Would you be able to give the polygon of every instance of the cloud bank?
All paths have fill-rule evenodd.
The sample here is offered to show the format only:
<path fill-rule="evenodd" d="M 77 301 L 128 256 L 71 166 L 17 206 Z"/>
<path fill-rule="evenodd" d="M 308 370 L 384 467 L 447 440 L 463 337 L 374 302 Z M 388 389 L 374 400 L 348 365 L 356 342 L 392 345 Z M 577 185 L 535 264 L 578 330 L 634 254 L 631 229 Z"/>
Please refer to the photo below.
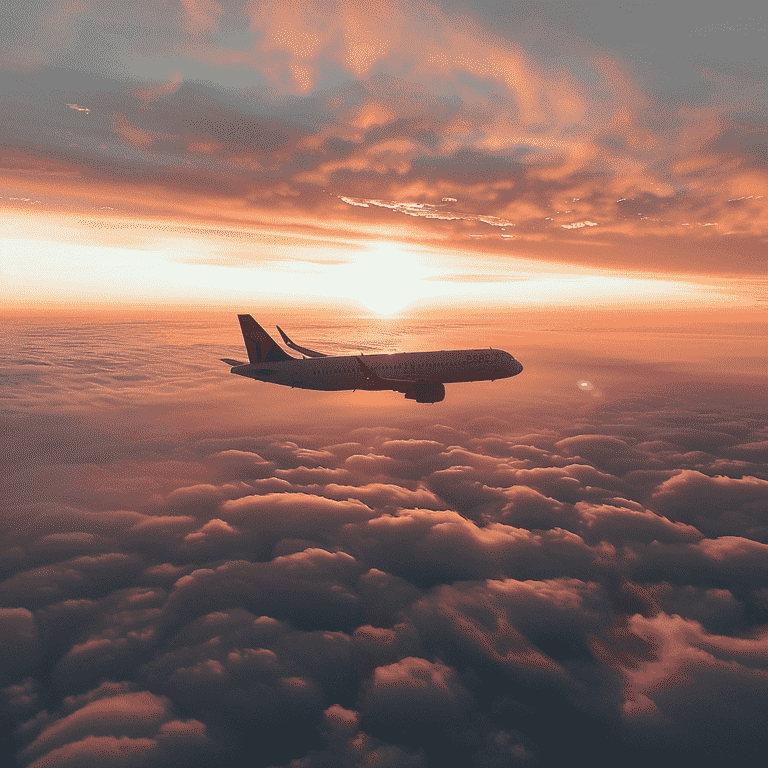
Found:
<path fill-rule="evenodd" d="M 703 403 L 693 414 L 647 397 L 639 420 L 637 402 L 593 408 L 576 424 L 523 432 L 501 418 L 425 422 L 417 437 L 407 426 L 376 424 L 347 431 L 219 433 L 129 446 L 69 423 L 90 451 L 60 456 L 68 462 L 56 499 L 22 491 L 2 516 L 6 527 L 0 587 L 0 677 L 6 750 L 21 767 L 195 765 L 320 766 L 554 765 L 572 758 L 671 765 L 688 758 L 710 765 L 729 757 L 749 762 L 764 746 L 763 710 L 768 702 L 768 466 L 761 419 Z M 53 456 L 32 458 L 56 478 Z M 17 457 L 12 478 L 24 478 L 24 458 Z M 27 420 L 27 444 L 38 426 Z"/>

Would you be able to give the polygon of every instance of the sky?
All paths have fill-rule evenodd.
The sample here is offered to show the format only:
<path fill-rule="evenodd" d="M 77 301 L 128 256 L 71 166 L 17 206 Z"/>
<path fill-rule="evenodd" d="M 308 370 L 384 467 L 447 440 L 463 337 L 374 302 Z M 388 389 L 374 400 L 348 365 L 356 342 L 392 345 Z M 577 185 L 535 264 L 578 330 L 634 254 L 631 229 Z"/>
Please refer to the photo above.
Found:
<path fill-rule="evenodd" d="M 414 301 L 477 303 L 519 295 L 521 303 L 572 303 L 574 282 L 584 281 L 585 295 L 615 303 L 629 293 L 659 297 L 659 280 L 668 280 L 665 301 L 707 302 L 714 292 L 737 305 L 764 299 L 768 186 L 765 147 L 768 68 L 765 13 L 753 2 L 615 3 L 611 2 L 469 3 L 263 2 L 54 0 L 13 4 L 5 10 L 0 40 L 2 267 L 8 304 L 222 304 L 277 295 L 359 301 L 377 313 L 395 312 Z"/>
<path fill-rule="evenodd" d="M 598 765 L 754 765 L 765 754 L 768 699 L 768 372 L 766 18 L 758 4 L 690 2 L 399 3 L 37 0 L 3 7 L 0 37 L 0 753 L 20 768 L 415 768 Z M 237 312 L 250 312 L 271 334 L 278 323 L 298 344 L 336 355 L 490 347 L 508 350 L 525 368 L 513 379 L 448 385 L 443 403 L 420 405 L 394 392 L 312 392 L 233 377 L 219 358 L 244 359 Z"/>

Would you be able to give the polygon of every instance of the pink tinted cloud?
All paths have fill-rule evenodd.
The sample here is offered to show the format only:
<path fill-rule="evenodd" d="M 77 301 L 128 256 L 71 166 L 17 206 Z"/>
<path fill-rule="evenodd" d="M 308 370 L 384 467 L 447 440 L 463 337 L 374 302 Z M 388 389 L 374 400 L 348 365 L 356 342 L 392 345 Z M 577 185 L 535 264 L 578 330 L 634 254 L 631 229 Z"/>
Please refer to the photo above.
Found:
<path fill-rule="evenodd" d="M 705 499 L 715 503 L 711 513 L 717 513 L 724 506 L 742 505 L 754 502 L 756 512 L 765 500 L 768 493 L 768 481 L 754 477 L 731 478 L 722 475 L 711 477 L 695 471 L 683 470 L 659 486 L 654 495 L 655 500 L 663 509 L 671 510 L 686 509 L 694 505 L 700 506 Z"/>
<path fill-rule="evenodd" d="M 194 755 L 210 755 L 212 745 L 205 725 L 197 720 L 172 719 L 168 698 L 137 690 L 130 683 L 105 683 L 85 694 L 66 698 L 58 715 L 47 715 L 24 725 L 25 730 L 38 729 L 38 735 L 19 755 L 24 762 L 42 768 L 48 765 L 78 766 L 83 765 L 127 765 L 139 767 L 158 761 L 168 765 L 182 765 Z"/>
<path fill-rule="evenodd" d="M 450 723 L 458 723 L 463 713 L 472 703 L 471 697 L 452 668 L 444 664 L 417 657 L 407 657 L 395 663 L 378 667 L 375 671 L 363 694 L 361 712 L 370 721 L 377 722 L 417 724 L 421 727 L 429 727 L 442 720 L 444 726 Z"/>
<path fill-rule="evenodd" d="M 89 735 L 82 740 L 57 747 L 42 757 L 29 764 L 28 768 L 46 768 L 51 765 L 57 765 L 65 768 L 83 765 L 109 765 L 107 764 L 141 766 L 147 764 L 147 756 L 156 750 L 157 743 L 154 739 L 105 736 L 98 737 Z"/>
<path fill-rule="evenodd" d="M 365 7 L 340 0 L 329 15 L 328 8 L 315 3 L 277 4 L 270 1 L 250 4 L 252 30 L 258 33 L 258 49 L 266 55 L 278 50 L 288 56 L 287 62 L 278 68 L 276 58 L 263 71 L 282 84 L 292 81 L 298 92 L 306 91 L 314 86 L 319 66 L 323 59 L 332 59 L 343 65 L 358 79 L 369 75 L 376 65 L 409 66 L 415 76 L 451 80 L 458 71 L 493 81 L 515 96 L 526 121 L 536 120 L 539 114 L 536 102 L 538 90 L 525 54 L 521 48 L 479 26 L 467 17 L 447 14 L 437 6 L 427 3 L 413 4 L 405 2 L 383 6 L 372 3 Z M 421 53 L 418 58 L 413 55 L 417 49 Z"/>
<path fill-rule="evenodd" d="M 181 72 L 174 72 L 168 82 L 157 85 L 139 89 L 139 88 L 133 90 L 131 94 L 143 102 L 150 103 L 154 102 L 178 91 L 183 82 L 183 76 Z"/>
<path fill-rule="evenodd" d="M 115 736 L 129 738 L 139 738 L 149 732 L 154 733 L 161 723 L 168 715 L 168 701 L 147 692 L 122 693 L 94 700 L 45 728 L 23 752 L 23 756 L 27 759 L 33 758 L 89 736 Z"/>
<path fill-rule="evenodd" d="M 148 148 L 152 146 L 154 142 L 154 138 L 151 133 L 141 129 L 130 123 L 128 119 L 123 115 L 119 113 L 115 113 L 113 120 L 113 131 L 129 145 L 138 148 Z"/>
<path fill-rule="evenodd" d="M 712 697 L 700 710 L 697 717 L 711 718 L 718 711 L 731 724 L 753 720 L 736 691 L 741 688 L 764 689 L 768 683 L 768 672 L 765 668 L 768 646 L 763 632 L 754 638 L 739 640 L 710 634 L 697 622 L 675 615 L 661 613 L 652 618 L 633 616 L 628 623 L 629 630 L 655 649 L 652 657 L 622 671 L 626 679 L 624 713 L 631 720 L 638 719 L 636 727 L 639 736 L 645 731 L 680 732 L 686 729 L 695 709 L 687 695 L 704 684 L 712 693 Z M 709 687 L 716 681 L 720 683 L 714 688 Z"/>
<path fill-rule="evenodd" d="M 702 535 L 694 526 L 681 523 L 673 523 L 668 519 L 648 510 L 608 504 L 596 504 L 588 502 L 577 502 L 575 507 L 585 524 L 584 533 L 603 541 L 608 540 L 616 542 L 626 539 L 651 543 L 652 541 L 675 542 L 688 541 L 693 542 L 701 540 Z"/>
<path fill-rule="evenodd" d="M 237 535 L 238 530 L 221 519 L 216 518 L 209 521 L 198 530 L 185 536 L 184 541 L 190 544 L 201 543 L 207 540 L 225 538 Z"/>
<path fill-rule="evenodd" d="M 213 0 L 180 0 L 185 12 L 183 18 L 184 27 L 192 39 L 200 38 L 217 30 L 220 18 L 224 11 L 221 5 Z"/>
<path fill-rule="evenodd" d="M 231 521 L 245 524 L 246 520 L 257 521 L 261 530 L 299 531 L 308 529 L 317 519 L 334 520 L 335 524 L 373 517 L 373 511 L 362 502 L 355 500 L 338 501 L 301 493 L 287 494 L 281 493 L 246 497 L 240 499 L 224 502 L 221 507 L 222 513 Z"/>
<path fill-rule="evenodd" d="M 514 668 L 523 672 L 524 676 L 531 674 L 548 678 L 566 678 L 567 674 L 560 666 L 520 634 L 510 623 L 502 610 L 491 601 L 479 596 L 480 604 L 489 615 L 485 621 L 479 621 L 461 611 L 461 601 L 455 599 L 456 595 L 449 590 L 442 590 L 436 595 L 435 610 L 448 619 L 452 629 L 458 636 L 459 642 L 468 644 L 506 670 Z"/>

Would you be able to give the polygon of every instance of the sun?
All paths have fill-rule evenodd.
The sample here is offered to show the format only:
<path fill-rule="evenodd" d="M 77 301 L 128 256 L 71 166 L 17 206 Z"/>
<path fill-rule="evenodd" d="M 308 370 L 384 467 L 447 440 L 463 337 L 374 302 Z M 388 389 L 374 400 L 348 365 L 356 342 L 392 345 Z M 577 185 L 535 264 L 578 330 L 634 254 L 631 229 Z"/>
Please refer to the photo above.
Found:
<path fill-rule="evenodd" d="M 377 314 L 390 315 L 397 313 L 413 301 L 433 296 L 440 292 L 440 286 L 424 280 L 437 272 L 423 265 L 415 255 L 402 251 L 388 244 L 381 244 L 358 256 L 355 262 L 336 266 L 331 278 L 336 280 L 339 293 L 347 298 L 358 300 Z"/>

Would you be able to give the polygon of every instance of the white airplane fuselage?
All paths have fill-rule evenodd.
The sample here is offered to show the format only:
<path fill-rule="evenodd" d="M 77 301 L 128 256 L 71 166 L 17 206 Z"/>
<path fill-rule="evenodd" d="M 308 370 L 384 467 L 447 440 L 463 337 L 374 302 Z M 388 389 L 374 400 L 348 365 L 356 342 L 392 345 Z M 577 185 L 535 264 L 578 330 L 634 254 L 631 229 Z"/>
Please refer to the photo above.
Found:
<path fill-rule="evenodd" d="M 436 403 L 445 399 L 445 383 L 491 380 L 515 376 L 523 370 L 522 365 L 504 350 L 476 349 L 347 356 L 330 356 L 301 346 L 292 341 L 278 325 L 277 328 L 287 346 L 303 355 L 303 359 L 291 358 L 249 314 L 239 314 L 238 318 L 250 363 L 245 363 L 227 358 L 221 360 L 231 366 L 231 373 L 253 379 L 296 388 L 330 391 L 362 389 L 372 391 L 390 390 L 400 392 L 419 403 Z"/>
<path fill-rule="evenodd" d="M 500 379 L 516 375 L 522 371 L 522 366 L 506 351 L 490 349 L 474 349 L 350 356 L 329 356 L 316 358 L 296 359 L 266 363 L 251 363 L 233 367 L 230 372 L 249 378 L 299 388 L 330 391 L 381 388 L 371 384 L 359 362 L 361 359 L 370 370 L 383 379 L 419 382 L 449 383 Z"/>

